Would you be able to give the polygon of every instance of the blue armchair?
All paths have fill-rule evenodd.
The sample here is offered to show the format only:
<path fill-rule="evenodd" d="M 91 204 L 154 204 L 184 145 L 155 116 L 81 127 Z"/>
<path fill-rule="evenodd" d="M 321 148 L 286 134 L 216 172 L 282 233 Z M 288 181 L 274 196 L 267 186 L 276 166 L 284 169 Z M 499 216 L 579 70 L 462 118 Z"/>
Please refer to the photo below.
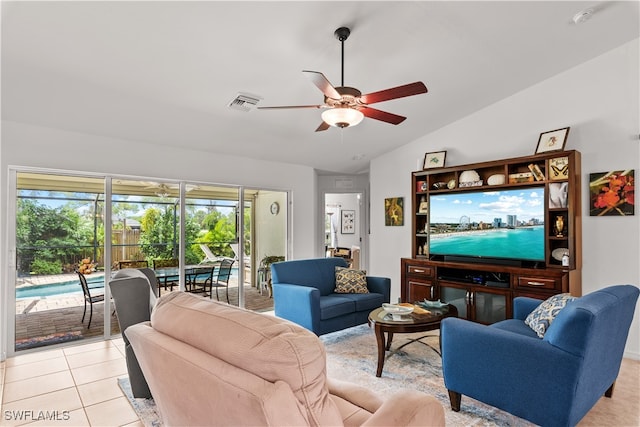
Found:
<path fill-rule="evenodd" d="M 636 286 L 620 285 L 605 288 L 572 301 L 558 313 L 541 339 L 524 321 L 528 314 L 540 304 L 541 300 L 519 297 L 514 299 L 514 318 L 486 326 L 455 318 L 443 319 L 441 327 L 442 361 L 444 380 L 454 411 L 460 411 L 461 395 L 466 395 L 542 426 L 575 426 L 603 395 L 611 397 L 620 366 L 639 291 Z"/>
<path fill-rule="evenodd" d="M 347 267 L 347 262 L 342 258 L 332 257 L 279 262 L 271 265 L 274 306 L 275 315 L 294 322 L 319 335 L 366 323 L 370 312 L 390 300 L 390 278 L 366 276 L 368 293 L 353 294 L 335 293 L 335 266 Z"/>

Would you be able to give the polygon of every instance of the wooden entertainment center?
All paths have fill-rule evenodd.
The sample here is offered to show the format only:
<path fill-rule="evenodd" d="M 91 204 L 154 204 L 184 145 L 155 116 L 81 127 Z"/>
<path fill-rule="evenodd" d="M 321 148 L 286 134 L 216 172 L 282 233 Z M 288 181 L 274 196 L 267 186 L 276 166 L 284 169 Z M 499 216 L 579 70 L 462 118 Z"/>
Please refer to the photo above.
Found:
<path fill-rule="evenodd" d="M 461 318 L 487 324 L 513 317 L 513 297 L 524 296 L 545 299 L 554 294 L 568 292 L 577 296 L 581 295 L 581 246 L 580 153 L 574 150 L 548 152 L 530 156 L 412 172 L 412 258 L 401 258 L 401 300 L 407 302 L 437 300 L 455 305 Z M 472 218 L 460 219 L 456 229 L 451 229 L 455 224 L 447 224 L 438 230 L 430 220 L 430 196 L 459 194 L 462 198 L 471 191 L 499 191 L 539 188 L 545 197 L 539 202 L 544 203 L 544 260 L 510 260 L 434 255 L 429 252 L 430 239 L 437 234 L 450 234 L 460 230 L 469 233 L 484 231 L 490 232 L 492 228 L 514 228 L 527 225 L 515 215 L 509 216 L 516 224 L 473 222 Z M 540 227 L 540 220 L 532 225 Z"/>

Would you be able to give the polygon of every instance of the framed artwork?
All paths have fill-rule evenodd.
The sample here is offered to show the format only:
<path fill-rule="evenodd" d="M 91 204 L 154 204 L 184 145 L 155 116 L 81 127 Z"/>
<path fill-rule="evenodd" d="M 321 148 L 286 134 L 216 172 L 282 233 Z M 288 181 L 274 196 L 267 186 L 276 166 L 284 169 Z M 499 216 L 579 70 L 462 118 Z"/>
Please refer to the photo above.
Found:
<path fill-rule="evenodd" d="M 629 216 L 634 215 L 634 170 L 615 171 L 596 173 L 591 173 L 589 181 L 590 203 L 590 216 Z"/>
<path fill-rule="evenodd" d="M 445 163 L 446 151 L 439 151 L 441 152 L 426 153 L 424 158 L 423 169 L 427 169 L 444 167 Z"/>
<path fill-rule="evenodd" d="M 355 210 L 341 210 L 341 234 L 355 234 Z"/>
<path fill-rule="evenodd" d="M 404 199 L 401 197 L 396 197 L 394 198 L 385 198 L 385 226 L 404 226 L 404 208 L 403 210 Z"/>
<path fill-rule="evenodd" d="M 540 135 L 535 154 L 556 151 L 562 151 L 566 143 L 570 127 L 559 129 L 542 133 Z"/>

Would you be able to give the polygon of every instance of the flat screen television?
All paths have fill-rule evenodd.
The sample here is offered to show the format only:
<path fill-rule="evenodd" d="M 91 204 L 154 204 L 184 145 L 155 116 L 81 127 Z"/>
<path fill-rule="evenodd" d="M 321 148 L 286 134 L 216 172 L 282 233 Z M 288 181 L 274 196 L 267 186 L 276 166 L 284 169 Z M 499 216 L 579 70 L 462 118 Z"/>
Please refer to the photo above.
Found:
<path fill-rule="evenodd" d="M 489 191 L 485 188 L 472 191 L 430 195 L 429 206 L 430 223 L 429 238 L 429 256 L 433 259 L 439 259 L 472 262 L 487 262 L 517 265 L 545 262 L 545 234 L 544 230 L 545 208 L 545 188 L 536 186 L 516 189 Z"/>

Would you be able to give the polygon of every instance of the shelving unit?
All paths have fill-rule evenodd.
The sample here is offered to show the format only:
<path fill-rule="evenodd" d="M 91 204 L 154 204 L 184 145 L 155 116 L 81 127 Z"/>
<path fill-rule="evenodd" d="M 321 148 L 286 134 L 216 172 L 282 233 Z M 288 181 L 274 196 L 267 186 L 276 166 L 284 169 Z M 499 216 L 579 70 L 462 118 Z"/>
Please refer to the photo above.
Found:
<path fill-rule="evenodd" d="M 543 299 L 555 293 L 570 292 L 575 295 L 581 295 L 581 251 L 580 152 L 572 150 L 546 153 L 537 155 L 413 172 L 412 177 L 412 258 L 401 259 L 402 281 L 401 297 L 404 302 L 426 299 L 456 300 L 460 316 L 485 323 L 489 323 L 512 316 L 512 299 L 517 296 L 530 296 Z M 430 195 L 439 194 L 463 193 L 472 190 L 502 190 L 535 187 L 545 187 L 544 211 L 545 262 L 524 262 L 518 267 L 489 262 L 481 264 L 453 261 L 429 255 L 429 239 L 432 234 L 428 203 Z M 561 255 L 566 254 L 564 261 Z"/>

